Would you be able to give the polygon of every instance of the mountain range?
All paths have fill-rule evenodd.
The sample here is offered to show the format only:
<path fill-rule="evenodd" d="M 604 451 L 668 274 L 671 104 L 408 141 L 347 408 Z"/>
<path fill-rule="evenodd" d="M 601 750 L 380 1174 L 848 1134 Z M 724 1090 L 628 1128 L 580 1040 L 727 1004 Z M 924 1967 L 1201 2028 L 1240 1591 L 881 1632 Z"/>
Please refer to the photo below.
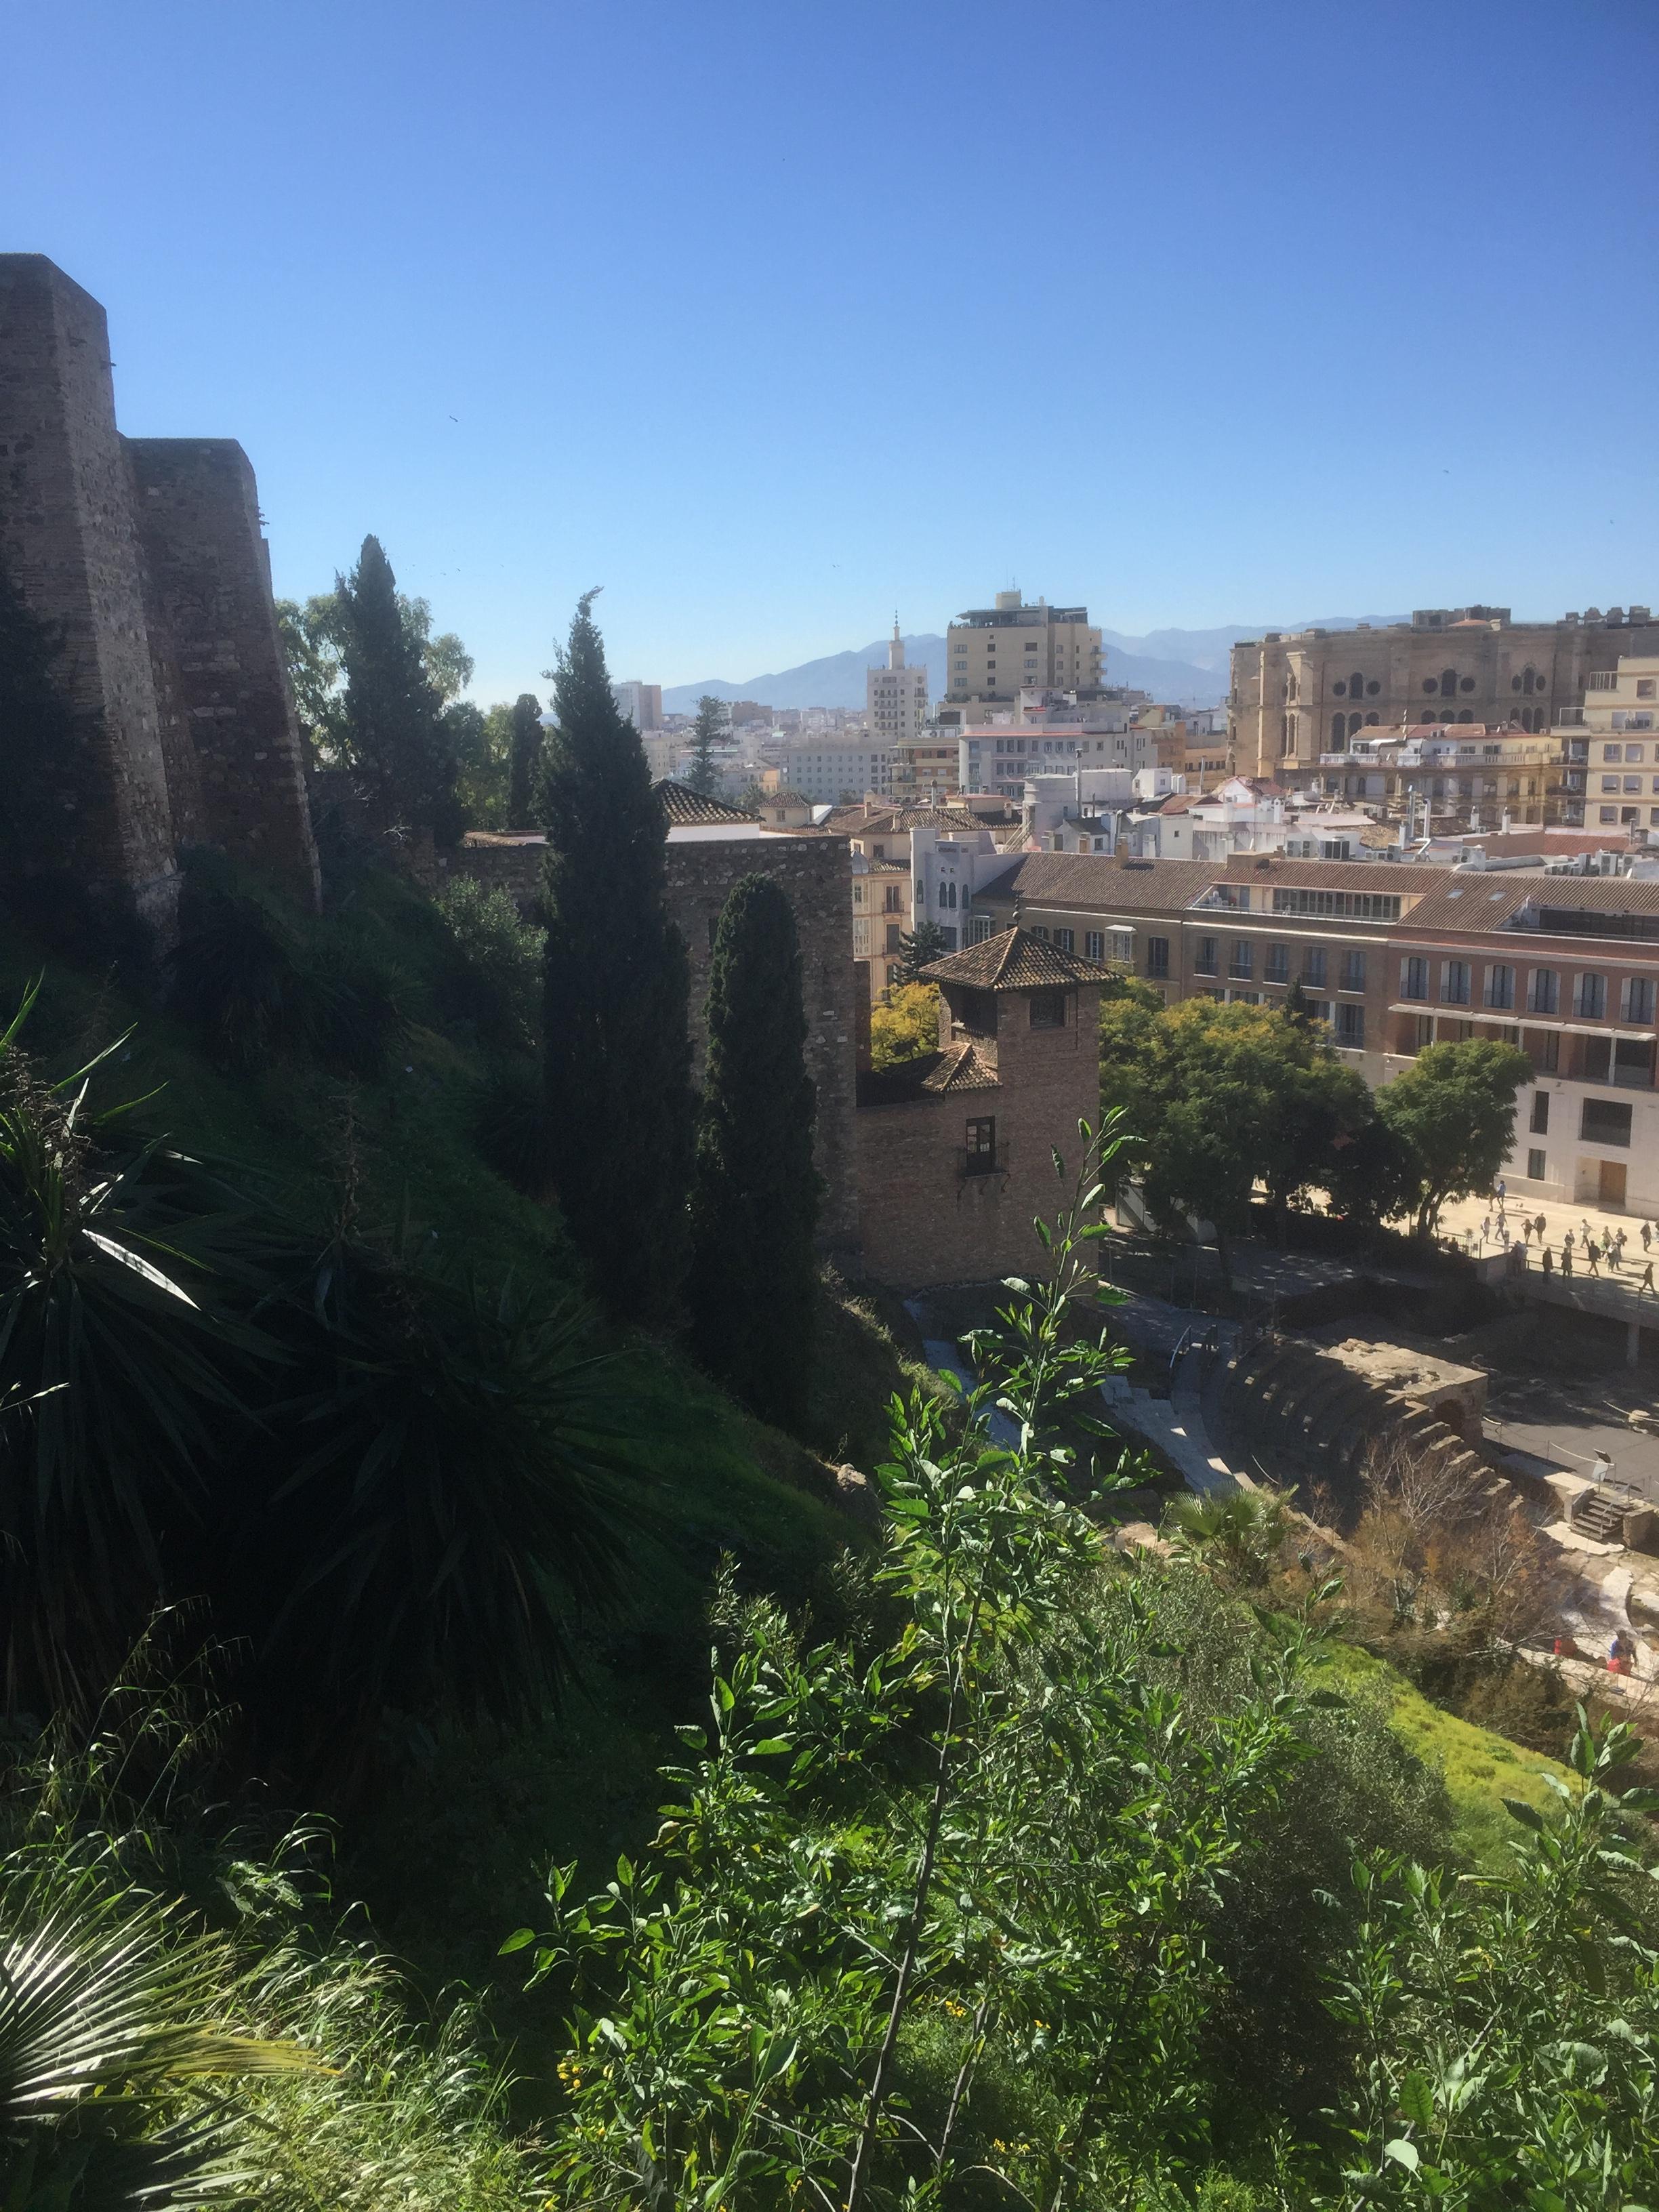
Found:
<path fill-rule="evenodd" d="M 1108 684 L 1145 690 L 1160 702 L 1200 707 L 1218 704 L 1226 693 L 1230 648 L 1236 640 L 1261 635 L 1264 628 L 1349 629 L 1365 620 L 1378 627 L 1404 617 L 1327 617 L 1298 623 L 1238 623 L 1203 629 L 1160 629 L 1137 637 L 1103 628 Z M 865 671 L 885 663 L 889 641 L 882 641 L 739 682 L 714 678 L 664 689 L 663 707 L 669 712 L 691 712 L 699 696 L 710 694 L 724 700 L 753 699 L 775 708 L 834 707 L 860 709 L 865 704 Z M 927 666 L 931 697 L 937 702 L 945 692 L 947 639 L 936 634 L 919 634 L 904 637 L 907 661 Z"/>

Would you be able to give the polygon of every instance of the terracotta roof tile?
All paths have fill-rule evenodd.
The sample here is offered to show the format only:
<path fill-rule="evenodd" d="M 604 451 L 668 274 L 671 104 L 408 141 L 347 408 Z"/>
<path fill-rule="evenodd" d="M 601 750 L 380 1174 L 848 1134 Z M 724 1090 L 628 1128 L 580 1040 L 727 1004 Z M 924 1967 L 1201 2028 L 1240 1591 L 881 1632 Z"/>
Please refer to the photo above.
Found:
<path fill-rule="evenodd" d="M 1050 940 L 1018 926 L 931 963 L 920 971 L 924 980 L 994 990 L 1033 989 L 1106 982 L 1117 972 L 1103 963 L 1065 951 Z"/>
<path fill-rule="evenodd" d="M 756 817 L 747 811 L 715 798 L 699 793 L 687 785 L 665 778 L 653 787 L 671 827 L 715 825 L 722 823 L 755 821 Z"/>

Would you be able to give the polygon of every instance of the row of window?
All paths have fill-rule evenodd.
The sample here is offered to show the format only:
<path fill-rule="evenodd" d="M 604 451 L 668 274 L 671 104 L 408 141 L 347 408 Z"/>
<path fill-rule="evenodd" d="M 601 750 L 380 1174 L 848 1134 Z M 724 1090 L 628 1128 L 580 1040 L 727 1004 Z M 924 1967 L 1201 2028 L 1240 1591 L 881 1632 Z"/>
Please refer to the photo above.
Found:
<path fill-rule="evenodd" d="M 1622 775 L 1603 775 L 1601 779 L 1601 789 L 1603 793 L 1639 794 L 1643 788 L 1643 780 L 1640 775 L 1628 774 Z M 1652 790 L 1655 796 L 1659 798 L 1659 774 L 1652 777 Z M 1639 755 L 1640 748 L 1630 748 L 1633 751 Z"/>
<path fill-rule="evenodd" d="M 1333 1003 L 1326 1000 L 1310 999 L 1304 1003 L 1306 1014 L 1331 1026 L 1336 1044 L 1343 1049 L 1363 1050 L 1365 1043 L 1364 1007 L 1347 1002 Z M 1208 994 L 1215 1002 L 1248 1005 L 1279 1004 L 1255 990 L 1231 988 L 1217 989 Z"/>
<path fill-rule="evenodd" d="M 1653 1021 L 1659 996 L 1659 981 L 1644 975 L 1624 978 L 1620 989 L 1620 1020 L 1641 1025 Z M 1573 975 L 1571 1003 L 1574 1014 L 1589 1020 L 1606 1019 L 1608 1000 L 1607 977 L 1594 970 Z M 1525 1010 L 1537 1015 L 1557 1016 L 1561 1007 L 1561 974 L 1551 969 L 1531 969 L 1525 993 Z M 1516 969 L 1507 963 L 1493 963 L 1484 968 L 1481 1005 L 1495 1011 L 1513 1011 L 1516 1006 Z M 1447 959 L 1439 963 L 1438 1000 L 1445 1005 L 1473 1005 L 1474 966 L 1462 959 Z M 1431 963 L 1426 956 L 1409 956 L 1401 961 L 1401 996 L 1407 1000 L 1426 1001 L 1431 998 Z"/>
<path fill-rule="evenodd" d="M 1644 757 L 1644 747 L 1640 744 L 1620 744 L 1616 743 L 1603 744 L 1601 756 L 1604 763 L 1641 763 Z M 1659 749 L 1656 749 L 1656 759 L 1659 759 Z"/>
<path fill-rule="evenodd" d="M 1328 957 L 1325 947 L 1304 946 L 1298 977 L 1304 988 L 1328 988 Z M 1366 981 L 1366 954 L 1361 950 L 1346 950 L 1341 953 L 1338 990 L 1363 994 Z M 1256 945 L 1252 939 L 1232 939 L 1229 945 L 1227 974 L 1234 981 L 1250 981 L 1254 976 Z M 1262 981 L 1284 986 L 1291 981 L 1289 945 L 1279 942 L 1263 947 Z M 1195 974 L 1207 975 L 1218 974 L 1218 942 L 1215 937 L 1203 937 L 1196 940 L 1194 965 Z M 1167 963 L 1167 940 L 1150 940 L 1165 945 Z"/>
<path fill-rule="evenodd" d="M 1606 826 L 1618 823 L 1632 823 L 1638 822 L 1640 817 L 1640 807 L 1626 805 L 1622 807 L 1603 805 L 1599 809 L 1599 822 Z M 1650 826 L 1659 827 L 1659 805 L 1651 805 L 1649 810 Z"/>

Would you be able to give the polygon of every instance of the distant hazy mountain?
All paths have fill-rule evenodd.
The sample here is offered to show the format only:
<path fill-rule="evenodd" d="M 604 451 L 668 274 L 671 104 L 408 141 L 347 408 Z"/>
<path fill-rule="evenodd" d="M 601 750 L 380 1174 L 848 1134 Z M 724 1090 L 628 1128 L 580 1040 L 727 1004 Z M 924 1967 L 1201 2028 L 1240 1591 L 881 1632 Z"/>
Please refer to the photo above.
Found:
<path fill-rule="evenodd" d="M 1198 706 L 1217 705 L 1225 694 L 1229 650 L 1236 640 L 1260 636 L 1264 628 L 1346 629 L 1366 619 L 1379 626 L 1400 617 L 1340 617 L 1295 623 L 1239 623 L 1201 631 L 1165 628 L 1138 637 L 1102 629 L 1108 651 L 1107 682 L 1146 690 L 1161 702 Z M 752 699 L 774 707 L 864 707 L 866 669 L 886 663 L 887 641 L 883 641 L 738 683 L 714 678 L 664 690 L 664 708 L 670 712 L 690 712 L 705 692 L 726 700 Z M 931 698 L 938 702 L 946 688 L 946 639 L 935 634 L 922 634 L 904 638 L 907 660 L 928 668 Z"/>

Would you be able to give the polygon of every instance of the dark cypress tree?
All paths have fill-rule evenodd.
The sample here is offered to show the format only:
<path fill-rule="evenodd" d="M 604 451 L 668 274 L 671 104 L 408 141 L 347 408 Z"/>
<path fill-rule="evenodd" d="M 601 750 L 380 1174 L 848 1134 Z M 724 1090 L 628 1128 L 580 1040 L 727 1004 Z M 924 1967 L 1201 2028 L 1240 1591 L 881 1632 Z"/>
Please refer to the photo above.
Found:
<path fill-rule="evenodd" d="M 400 821 L 429 830 L 441 845 L 457 842 L 465 823 L 455 793 L 459 766 L 449 732 L 443 727 L 443 701 L 426 671 L 420 637 L 407 619 L 398 596 L 395 575 L 376 537 L 364 539 L 357 565 L 349 578 L 337 577 L 341 659 L 346 684 L 340 722 L 346 754 L 370 802 L 386 825 Z"/>
<path fill-rule="evenodd" d="M 540 702 L 535 695 L 520 694 L 511 712 L 507 828 L 514 830 L 528 830 L 534 827 L 535 775 L 544 738 Z"/>
<path fill-rule="evenodd" d="M 820 1185 L 811 1161 L 815 1094 L 805 1068 L 802 963 L 793 910 L 786 894 L 768 877 L 752 874 L 736 884 L 723 908 L 715 939 L 708 1005 L 708 1047 L 692 1197 L 692 1257 L 689 1286 L 692 1346 L 702 1363 L 764 1419 L 799 1429 L 807 1408 L 816 1285 L 813 1240 Z"/>
<path fill-rule="evenodd" d="M 665 909 L 665 829 L 637 730 L 616 708 L 589 594 L 581 600 L 553 678 L 557 727 L 546 736 L 540 799 L 549 846 L 545 867 L 545 1130 L 548 1164 L 573 1239 L 586 1262 L 594 1286 L 615 1312 L 650 1323 L 673 1318 L 684 1273 L 694 1114 L 688 1029 L 689 971 L 685 944 Z"/>

